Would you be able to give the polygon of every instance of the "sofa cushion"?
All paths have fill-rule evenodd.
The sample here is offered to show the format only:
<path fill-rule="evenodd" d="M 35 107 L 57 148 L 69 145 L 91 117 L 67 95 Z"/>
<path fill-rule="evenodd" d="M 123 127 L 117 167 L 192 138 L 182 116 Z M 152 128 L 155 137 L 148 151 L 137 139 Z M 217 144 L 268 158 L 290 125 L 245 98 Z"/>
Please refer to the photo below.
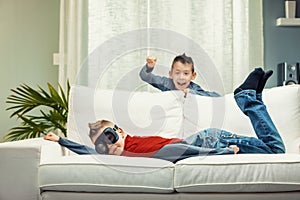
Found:
<path fill-rule="evenodd" d="M 184 115 L 183 122 L 184 138 L 200 130 L 208 128 L 217 128 L 226 130 L 238 134 L 256 137 L 255 133 L 248 117 L 243 114 L 238 107 L 234 99 L 233 94 L 227 94 L 222 97 L 216 98 L 207 97 L 189 94 L 186 99 L 183 105 L 183 111 Z M 290 86 L 277 87 L 269 89 L 265 89 L 263 93 L 263 98 L 271 117 L 281 135 L 286 147 L 286 151 L 292 153 L 299 153 L 300 135 L 300 85 L 288 85 Z"/>
<path fill-rule="evenodd" d="M 170 162 L 158 159 L 148 158 L 130 157 L 106 155 L 74 155 L 45 160 L 40 164 L 39 171 L 39 183 L 41 191 L 61 191 L 104 192 L 131 192 L 160 193 L 170 193 L 174 191 L 173 184 L 174 164 Z"/>
<path fill-rule="evenodd" d="M 239 154 L 235 155 L 225 155 L 201 157 L 195 157 L 179 161 L 175 166 L 174 189 L 179 192 L 266 192 L 295 191 L 300 190 L 300 175 L 299 171 L 300 165 L 300 155 L 294 154 Z"/>
<path fill-rule="evenodd" d="M 182 110 L 182 103 L 183 93 L 179 91 L 171 91 L 162 93 L 138 92 L 106 90 L 95 89 L 82 86 L 72 86 L 70 97 L 68 121 L 67 127 L 69 139 L 92 146 L 88 134 L 88 123 L 101 119 L 107 119 L 117 123 L 118 126 L 123 128 L 128 133 L 135 135 L 158 135 L 166 137 L 178 137 L 181 132 L 182 134 L 182 119 L 183 115 Z"/>

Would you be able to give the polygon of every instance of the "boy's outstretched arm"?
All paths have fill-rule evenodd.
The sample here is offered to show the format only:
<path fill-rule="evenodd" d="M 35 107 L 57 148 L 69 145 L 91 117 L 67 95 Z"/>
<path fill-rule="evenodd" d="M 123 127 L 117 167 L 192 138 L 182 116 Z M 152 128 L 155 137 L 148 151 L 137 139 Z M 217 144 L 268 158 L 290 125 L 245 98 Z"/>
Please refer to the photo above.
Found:
<path fill-rule="evenodd" d="M 44 138 L 46 140 L 57 142 L 62 146 L 65 147 L 74 152 L 81 155 L 84 154 L 99 154 L 95 151 L 96 150 L 87 146 L 83 145 L 77 143 L 64 138 L 62 138 L 51 132 L 47 134 Z"/>

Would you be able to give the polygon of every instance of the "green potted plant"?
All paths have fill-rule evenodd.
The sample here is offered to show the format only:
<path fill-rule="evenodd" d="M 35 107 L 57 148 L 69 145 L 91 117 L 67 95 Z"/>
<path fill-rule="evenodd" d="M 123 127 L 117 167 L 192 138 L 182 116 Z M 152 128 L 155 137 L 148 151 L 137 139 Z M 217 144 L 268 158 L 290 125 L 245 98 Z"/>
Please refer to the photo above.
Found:
<path fill-rule="evenodd" d="M 15 117 L 21 120 L 20 125 L 15 127 L 11 128 L 8 134 L 4 137 L 4 141 L 10 141 L 21 140 L 31 138 L 41 137 L 51 131 L 53 131 L 59 134 L 66 136 L 66 127 L 68 112 L 68 103 L 70 87 L 69 82 L 67 83 L 66 94 L 60 85 L 58 91 L 49 83 L 47 83 L 48 87 L 48 92 L 39 86 L 37 90 L 34 89 L 25 84 L 23 84 L 16 88 L 11 90 L 13 94 L 8 97 L 6 103 L 13 105 L 6 109 L 13 112 L 10 116 L 11 118 Z"/>

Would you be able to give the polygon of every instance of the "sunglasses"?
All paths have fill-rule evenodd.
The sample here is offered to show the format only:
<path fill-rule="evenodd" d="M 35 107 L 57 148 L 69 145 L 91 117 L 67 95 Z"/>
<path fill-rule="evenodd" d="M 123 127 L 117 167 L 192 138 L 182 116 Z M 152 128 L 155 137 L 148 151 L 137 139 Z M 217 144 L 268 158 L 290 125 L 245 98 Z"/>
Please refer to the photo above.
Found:
<path fill-rule="evenodd" d="M 116 131 L 117 131 L 118 127 L 117 125 L 113 125 L 115 126 L 113 128 L 109 127 L 105 128 L 98 138 L 96 139 L 95 144 L 95 150 L 100 154 L 108 154 L 109 150 L 108 146 L 109 144 L 113 144 L 117 142 L 119 140 L 119 136 Z"/>

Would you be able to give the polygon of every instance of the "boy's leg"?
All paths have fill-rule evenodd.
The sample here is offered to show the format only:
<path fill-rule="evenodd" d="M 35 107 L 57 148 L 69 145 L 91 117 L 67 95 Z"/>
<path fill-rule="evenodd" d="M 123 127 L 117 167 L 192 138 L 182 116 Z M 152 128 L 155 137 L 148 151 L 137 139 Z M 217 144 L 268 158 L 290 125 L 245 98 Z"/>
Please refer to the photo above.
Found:
<path fill-rule="evenodd" d="M 285 149 L 284 145 L 279 133 L 274 124 L 264 104 L 261 99 L 257 99 L 257 90 L 258 88 L 260 93 L 261 93 L 265 84 L 267 80 L 270 76 L 266 77 L 264 72 L 260 77 L 257 76 L 250 81 L 257 82 L 257 88 L 247 88 L 247 83 L 246 85 L 244 81 L 243 90 L 238 89 L 234 96 L 238 106 L 239 106 L 243 113 L 247 115 L 250 119 L 253 127 L 258 138 L 262 140 L 274 153 L 284 153 Z M 267 78 L 262 81 L 263 78 Z M 252 85 L 256 85 L 253 82 Z"/>
<path fill-rule="evenodd" d="M 191 157 L 199 156 L 203 156 L 203 157 L 211 155 L 215 155 L 232 154 L 234 153 L 234 149 L 230 148 L 209 148 L 188 144 L 180 143 L 176 143 L 174 144 L 170 144 L 166 145 L 163 147 L 152 156 L 154 158 L 158 158 L 170 161 L 172 162 L 176 162 L 183 159 Z"/>

